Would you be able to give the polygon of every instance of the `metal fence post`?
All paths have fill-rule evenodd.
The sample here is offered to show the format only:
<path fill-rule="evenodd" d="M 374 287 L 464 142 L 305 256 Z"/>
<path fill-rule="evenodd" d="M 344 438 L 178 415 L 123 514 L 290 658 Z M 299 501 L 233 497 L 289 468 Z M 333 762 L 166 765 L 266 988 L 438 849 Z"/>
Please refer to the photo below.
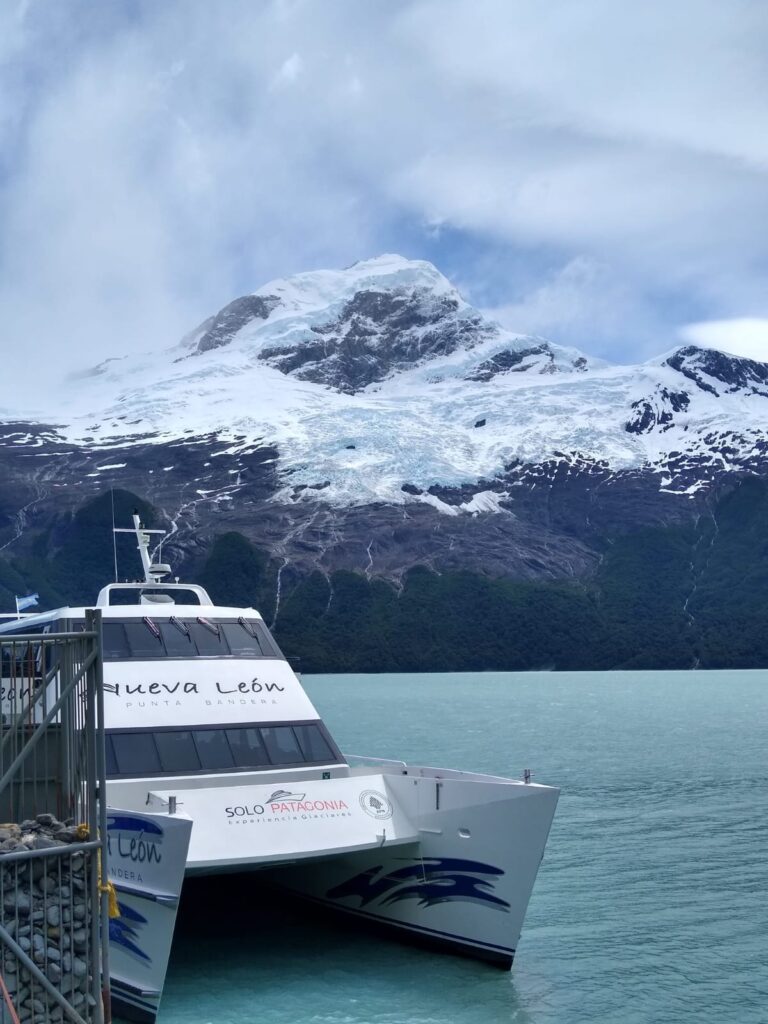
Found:
<path fill-rule="evenodd" d="M 85 623 L 67 623 L 63 632 L 48 634 L 29 632 L 0 636 L 0 656 L 3 702 L 0 711 L 0 809 L 11 816 L 0 837 L 0 971 L 5 975 L 21 1024 L 45 1024 L 68 1021 L 78 1024 L 106 1024 L 110 1019 L 109 997 L 108 971 L 109 917 L 102 887 L 108 878 L 101 639 L 101 613 L 87 611 Z M 59 763 L 58 790 L 51 788 L 50 765 Z"/>

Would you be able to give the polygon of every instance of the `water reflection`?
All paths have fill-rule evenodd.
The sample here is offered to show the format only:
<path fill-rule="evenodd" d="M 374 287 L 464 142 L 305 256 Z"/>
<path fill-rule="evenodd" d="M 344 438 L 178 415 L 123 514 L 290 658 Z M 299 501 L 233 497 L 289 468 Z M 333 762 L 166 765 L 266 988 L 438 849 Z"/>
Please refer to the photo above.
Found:
<path fill-rule="evenodd" d="M 478 1024 L 534 1024 L 521 1004 L 510 973 L 482 964 L 405 945 L 361 928 L 359 923 L 319 911 L 276 893 L 266 893 L 255 875 L 251 878 L 204 880 L 188 888 L 158 1024 L 200 1024 L 207 1021 L 231 1024 L 406 1024 Z"/>

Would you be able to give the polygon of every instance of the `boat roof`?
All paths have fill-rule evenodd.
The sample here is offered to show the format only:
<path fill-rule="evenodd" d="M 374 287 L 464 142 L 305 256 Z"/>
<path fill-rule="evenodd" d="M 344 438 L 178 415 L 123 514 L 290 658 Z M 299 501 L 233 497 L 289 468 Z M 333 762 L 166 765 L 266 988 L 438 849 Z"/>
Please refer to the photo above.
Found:
<path fill-rule="evenodd" d="M 241 617 L 263 621 L 262 615 L 252 607 L 223 606 L 210 604 L 203 605 L 197 604 L 137 604 L 133 605 L 111 605 L 99 608 L 104 618 L 149 618 L 187 617 L 236 618 Z M 18 632 L 21 625 L 29 628 L 59 620 L 83 619 L 87 610 L 93 610 L 98 606 L 63 606 L 53 610 L 10 618 L 0 624 L 0 632 Z"/>

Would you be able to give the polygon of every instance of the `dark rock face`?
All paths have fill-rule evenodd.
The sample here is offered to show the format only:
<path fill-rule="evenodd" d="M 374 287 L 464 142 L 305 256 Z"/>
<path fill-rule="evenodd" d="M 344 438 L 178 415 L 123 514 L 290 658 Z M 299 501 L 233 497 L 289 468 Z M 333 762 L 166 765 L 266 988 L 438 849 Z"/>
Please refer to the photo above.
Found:
<path fill-rule="evenodd" d="M 410 482 L 401 488 L 412 500 L 405 505 L 333 506 L 322 500 L 327 480 L 287 488 L 290 478 L 278 473 L 277 448 L 256 442 L 238 447 L 213 436 L 187 436 L 165 444 L 137 438 L 132 445 L 96 448 L 66 444 L 53 427 L 12 424 L 0 429 L 0 473 L 6 485 L 0 493 L 0 559 L 49 556 L 56 551 L 77 509 L 113 487 L 131 491 L 155 506 L 160 524 L 171 530 L 163 556 L 190 579 L 216 536 L 236 530 L 273 558 L 294 580 L 318 570 L 326 576 L 342 568 L 398 583 L 417 564 L 439 572 L 461 570 L 522 580 L 587 580 L 594 574 L 610 539 L 645 526 L 690 524 L 707 514 L 712 502 L 744 475 L 768 475 L 768 440 L 756 438 L 749 455 L 726 471 L 712 452 L 745 451 L 744 439 L 711 434 L 705 456 L 672 452 L 662 474 L 648 469 L 615 472 L 607 464 L 571 453 L 557 453 L 539 465 L 511 461 L 498 476 L 461 487 L 430 486 L 428 494 Z M 500 511 L 493 513 L 471 511 L 476 494 L 490 491 Z M 681 393 L 664 397 L 685 407 Z M 428 502 L 433 500 L 447 507 L 441 511 Z"/>
<path fill-rule="evenodd" d="M 465 380 L 485 382 L 500 374 L 511 372 L 519 372 L 528 369 L 524 364 L 525 360 L 533 356 L 542 355 L 547 358 L 546 369 L 540 372 L 554 372 L 554 356 L 548 345 L 541 345 L 519 350 L 505 350 L 480 364 L 471 374 L 466 375 Z"/>
<path fill-rule="evenodd" d="M 251 295 L 236 299 L 225 307 L 209 321 L 210 325 L 200 339 L 193 354 L 200 354 L 228 344 L 239 330 L 254 319 L 266 320 L 279 301 L 276 297 L 262 297 Z"/>
<path fill-rule="evenodd" d="M 694 346 L 687 346 L 678 350 L 666 360 L 666 364 L 683 374 L 703 390 L 717 396 L 719 392 L 715 386 L 702 378 L 705 375 L 721 383 L 723 392 L 734 392 L 741 390 L 754 394 L 768 397 L 768 364 L 740 357 L 731 356 L 715 350 L 701 349 Z"/>
<path fill-rule="evenodd" d="M 344 305 L 337 319 L 312 329 L 313 336 L 285 346 L 264 348 L 259 357 L 281 372 L 352 394 L 396 372 L 437 356 L 449 354 L 460 347 L 470 348 L 494 334 L 496 329 L 477 315 L 460 315 L 459 304 L 453 297 L 437 295 L 427 289 L 416 288 L 385 291 L 360 290 Z"/>
<path fill-rule="evenodd" d="M 673 422 L 675 413 L 687 410 L 690 403 L 689 395 L 683 391 L 672 391 L 662 386 L 657 391 L 655 399 L 638 400 L 632 403 L 631 407 L 634 412 L 632 417 L 625 425 L 625 430 L 630 433 L 640 434 L 649 432 L 657 427 L 662 427 Z"/>
<path fill-rule="evenodd" d="M 554 353 L 547 343 L 516 350 L 506 349 L 478 365 L 472 373 L 466 375 L 464 379 L 470 381 L 486 382 L 499 375 L 514 372 L 525 372 L 531 369 L 530 360 L 538 356 L 543 357 L 543 362 L 539 360 L 538 373 L 548 374 L 557 372 Z M 570 365 L 573 370 L 583 372 L 587 369 L 588 363 L 586 357 L 578 356 Z"/>

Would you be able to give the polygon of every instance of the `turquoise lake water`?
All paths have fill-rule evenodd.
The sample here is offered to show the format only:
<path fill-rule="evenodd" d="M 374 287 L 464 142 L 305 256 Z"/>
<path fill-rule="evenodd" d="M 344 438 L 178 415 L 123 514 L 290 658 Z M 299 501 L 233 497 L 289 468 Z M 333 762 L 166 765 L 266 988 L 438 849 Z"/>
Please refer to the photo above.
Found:
<path fill-rule="evenodd" d="M 211 935 L 178 935 L 158 1024 L 548 1024 L 766 1024 L 768 1012 L 768 672 L 624 673 L 305 676 L 305 686 L 343 751 L 516 776 L 531 767 L 537 780 L 562 787 L 559 807 L 511 973 L 401 945 L 344 926 L 298 917 L 294 909 L 231 936 L 222 922 Z"/>

